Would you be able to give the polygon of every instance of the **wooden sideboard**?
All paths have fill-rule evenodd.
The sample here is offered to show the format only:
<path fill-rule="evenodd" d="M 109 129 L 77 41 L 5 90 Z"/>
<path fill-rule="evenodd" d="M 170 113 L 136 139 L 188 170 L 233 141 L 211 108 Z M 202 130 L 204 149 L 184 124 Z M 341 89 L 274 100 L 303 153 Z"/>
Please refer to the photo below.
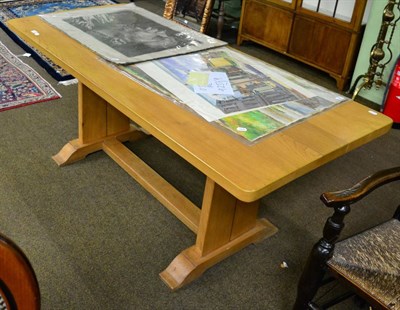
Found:
<path fill-rule="evenodd" d="M 338 89 L 342 91 L 346 88 L 353 71 L 363 31 L 362 21 L 368 0 L 339 0 L 335 1 L 307 0 L 243 0 L 242 12 L 238 35 L 237 44 L 241 45 L 244 40 L 250 40 L 294 58 L 328 73 L 336 80 Z"/>

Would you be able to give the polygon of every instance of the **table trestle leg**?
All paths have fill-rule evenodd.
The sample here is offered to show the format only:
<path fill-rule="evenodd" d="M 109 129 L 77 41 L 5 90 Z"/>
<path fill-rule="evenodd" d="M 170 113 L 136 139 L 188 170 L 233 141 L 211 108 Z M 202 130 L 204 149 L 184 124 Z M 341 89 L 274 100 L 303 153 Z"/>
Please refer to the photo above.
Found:
<path fill-rule="evenodd" d="M 79 119 L 78 138 L 67 143 L 53 158 L 59 166 L 69 164 L 85 158 L 89 154 L 101 150 L 103 141 L 108 138 L 115 137 L 121 141 L 129 141 L 138 139 L 145 135 L 140 131 L 136 130 L 127 117 L 112 106 L 105 100 L 98 95 L 83 84 L 79 82 L 78 87 L 78 107 Z"/>
<path fill-rule="evenodd" d="M 250 244 L 272 235 L 277 232 L 277 228 L 265 219 L 257 219 L 259 205 L 259 201 L 247 203 L 238 200 L 233 196 L 209 178 L 207 178 L 200 218 L 199 228 L 195 245 L 181 252 L 160 275 L 163 281 L 172 289 L 177 289 L 201 276 L 203 272 L 220 261 Z"/>

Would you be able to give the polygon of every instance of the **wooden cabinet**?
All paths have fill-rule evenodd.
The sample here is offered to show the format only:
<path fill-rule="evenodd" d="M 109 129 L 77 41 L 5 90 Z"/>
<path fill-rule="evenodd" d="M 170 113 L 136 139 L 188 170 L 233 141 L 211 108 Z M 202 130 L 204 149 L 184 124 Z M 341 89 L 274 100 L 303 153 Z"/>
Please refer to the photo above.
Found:
<path fill-rule="evenodd" d="M 242 26 L 242 32 L 247 35 L 249 39 L 265 45 L 281 52 L 286 52 L 289 41 L 293 18 L 293 14 L 278 7 L 271 6 L 262 2 L 254 1 L 249 1 L 246 8 L 246 14 L 242 16 L 241 22 Z M 266 22 L 273 20 L 276 22 Z"/>
<path fill-rule="evenodd" d="M 338 90 L 344 90 L 351 76 L 361 39 L 362 31 L 362 19 L 368 0 L 337 0 L 333 1 L 313 0 L 243 0 L 242 13 L 238 36 L 238 46 L 246 39 L 258 43 L 313 66 L 326 72 L 336 79 Z"/>

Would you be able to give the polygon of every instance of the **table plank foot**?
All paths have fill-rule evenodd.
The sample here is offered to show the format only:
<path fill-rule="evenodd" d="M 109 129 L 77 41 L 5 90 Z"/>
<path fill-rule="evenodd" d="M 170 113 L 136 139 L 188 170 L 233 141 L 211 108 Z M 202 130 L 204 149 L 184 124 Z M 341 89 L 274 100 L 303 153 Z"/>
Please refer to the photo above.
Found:
<path fill-rule="evenodd" d="M 76 139 L 69 142 L 55 155 L 51 158 L 57 163 L 58 166 L 63 166 L 80 160 L 85 158 L 89 154 L 98 151 L 102 149 L 102 140 L 96 143 L 86 144 L 81 144 L 78 139 Z"/>
<path fill-rule="evenodd" d="M 103 142 L 107 139 L 111 138 L 115 138 L 122 142 L 135 141 L 147 136 L 147 135 L 133 126 L 129 130 L 125 132 L 116 134 L 109 136 L 103 138 L 89 143 L 81 143 L 79 139 L 75 139 L 70 141 L 55 155 L 51 158 L 57 163 L 58 166 L 64 166 L 75 162 L 84 159 L 88 155 L 97 151 L 102 150 L 103 146 Z"/>
<path fill-rule="evenodd" d="M 201 276 L 206 270 L 227 257 L 235 253 L 250 244 L 271 236 L 279 230 L 266 219 L 261 219 L 257 221 L 257 225 L 252 229 L 217 249 L 203 256 L 197 246 L 195 245 L 181 252 L 160 275 L 161 278 L 173 291 L 191 282 Z"/>

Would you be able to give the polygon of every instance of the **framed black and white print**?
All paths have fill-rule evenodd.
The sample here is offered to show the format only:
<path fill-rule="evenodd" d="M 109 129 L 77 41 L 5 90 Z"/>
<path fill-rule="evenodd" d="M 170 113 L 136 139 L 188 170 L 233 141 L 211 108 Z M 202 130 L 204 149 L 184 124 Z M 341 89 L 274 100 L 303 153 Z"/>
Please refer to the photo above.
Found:
<path fill-rule="evenodd" d="M 129 3 L 120 5 L 107 6 L 41 15 L 39 16 L 46 21 L 89 48 L 107 60 L 120 64 L 133 63 L 188 53 L 225 45 L 226 43 L 163 18 L 146 10 Z"/>

